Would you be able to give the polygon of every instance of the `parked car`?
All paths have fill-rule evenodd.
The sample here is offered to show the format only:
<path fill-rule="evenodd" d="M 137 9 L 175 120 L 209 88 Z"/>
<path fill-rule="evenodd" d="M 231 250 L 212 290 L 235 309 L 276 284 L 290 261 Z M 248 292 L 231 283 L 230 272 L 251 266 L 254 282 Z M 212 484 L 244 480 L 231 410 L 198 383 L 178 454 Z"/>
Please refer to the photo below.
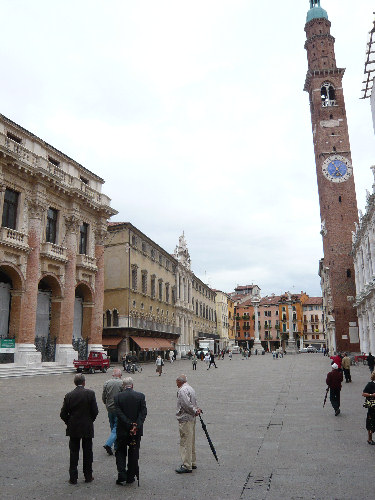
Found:
<path fill-rule="evenodd" d="M 307 352 L 311 353 L 315 353 L 318 352 L 316 348 L 314 346 L 310 345 L 307 348 Z"/>
<path fill-rule="evenodd" d="M 73 364 L 77 371 L 80 372 L 84 371 L 93 374 L 96 370 L 100 370 L 101 372 L 105 373 L 110 366 L 110 361 L 108 357 L 102 352 L 94 351 L 90 351 L 89 356 L 87 360 L 74 360 Z"/>
<path fill-rule="evenodd" d="M 299 351 L 301 353 L 308 352 L 308 348 L 306 347 L 302 347 L 304 348 L 300 348 Z"/>

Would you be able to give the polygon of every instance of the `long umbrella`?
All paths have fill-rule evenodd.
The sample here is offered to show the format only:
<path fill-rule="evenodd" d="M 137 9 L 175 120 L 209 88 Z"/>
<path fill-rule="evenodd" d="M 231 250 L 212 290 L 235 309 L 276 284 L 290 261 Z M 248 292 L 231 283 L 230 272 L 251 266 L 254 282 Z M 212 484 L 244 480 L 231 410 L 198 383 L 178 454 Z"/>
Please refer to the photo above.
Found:
<path fill-rule="evenodd" d="M 199 413 L 199 417 L 201 422 L 202 428 L 206 435 L 209 445 L 214 456 L 217 462 L 219 463 L 218 460 L 217 454 L 214 446 L 209 435 L 207 430 L 206 425 L 203 420 L 200 414 Z"/>
<path fill-rule="evenodd" d="M 323 408 L 325 406 L 329 390 L 329 387 L 327 387 L 324 400 L 323 404 Z"/>

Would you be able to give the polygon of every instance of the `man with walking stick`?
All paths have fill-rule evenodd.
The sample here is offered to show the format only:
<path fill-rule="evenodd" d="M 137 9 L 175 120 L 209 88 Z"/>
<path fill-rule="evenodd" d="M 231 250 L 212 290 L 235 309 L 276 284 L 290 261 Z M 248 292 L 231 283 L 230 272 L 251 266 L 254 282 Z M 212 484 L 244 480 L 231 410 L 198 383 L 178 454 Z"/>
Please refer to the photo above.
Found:
<path fill-rule="evenodd" d="M 187 473 L 191 473 L 193 469 L 196 469 L 195 438 L 195 432 L 196 416 L 201 415 L 201 410 L 197 405 L 196 397 L 194 389 L 188 384 L 186 375 L 181 375 L 175 380 L 178 388 L 177 397 L 177 409 L 176 416 L 179 424 L 180 442 L 180 452 L 182 463 L 180 467 L 175 470 L 177 474 Z"/>

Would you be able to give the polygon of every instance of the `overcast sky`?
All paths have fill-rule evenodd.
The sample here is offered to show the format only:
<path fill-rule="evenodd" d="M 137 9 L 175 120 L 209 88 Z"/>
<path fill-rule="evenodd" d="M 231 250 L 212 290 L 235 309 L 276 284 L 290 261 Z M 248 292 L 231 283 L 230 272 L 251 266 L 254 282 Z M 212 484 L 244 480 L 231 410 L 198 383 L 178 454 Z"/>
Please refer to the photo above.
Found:
<path fill-rule="evenodd" d="M 40 137 L 105 179 L 104 192 L 112 198 L 112 206 L 120 213 L 111 220 L 129 221 L 165 249 L 172 253 L 184 229 L 195 274 L 215 288 L 230 292 L 238 284 L 258 284 L 264 294 L 303 290 L 312 295 L 320 295 L 318 263 L 322 255 L 319 208 L 308 97 L 303 89 L 307 65 L 304 28 L 309 0 L 268 1 L 242 0 L 105 0 L 32 0 L 2 0 L 0 112 Z M 373 24 L 373 1 L 323 0 L 321 6 L 327 10 L 335 43 L 337 66 L 346 68 L 344 87 L 358 205 L 364 210 L 366 188 L 370 190 L 374 180 L 369 167 L 375 163 L 375 143 L 369 100 L 360 100 L 367 36 Z"/>

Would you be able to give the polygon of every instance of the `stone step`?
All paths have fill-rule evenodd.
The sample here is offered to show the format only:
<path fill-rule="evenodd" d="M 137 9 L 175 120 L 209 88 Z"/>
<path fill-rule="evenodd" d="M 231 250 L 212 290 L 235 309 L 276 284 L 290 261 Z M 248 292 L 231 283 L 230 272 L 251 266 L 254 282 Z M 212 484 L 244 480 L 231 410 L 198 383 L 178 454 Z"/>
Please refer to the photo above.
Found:
<path fill-rule="evenodd" d="M 8 366 L 0 365 L 0 378 L 10 378 L 26 376 L 56 375 L 68 373 L 75 373 L 76 371 L 74 367 L 54 366 L 49 365 L 36 368 L 31 368 L 15 366 Z"/>

